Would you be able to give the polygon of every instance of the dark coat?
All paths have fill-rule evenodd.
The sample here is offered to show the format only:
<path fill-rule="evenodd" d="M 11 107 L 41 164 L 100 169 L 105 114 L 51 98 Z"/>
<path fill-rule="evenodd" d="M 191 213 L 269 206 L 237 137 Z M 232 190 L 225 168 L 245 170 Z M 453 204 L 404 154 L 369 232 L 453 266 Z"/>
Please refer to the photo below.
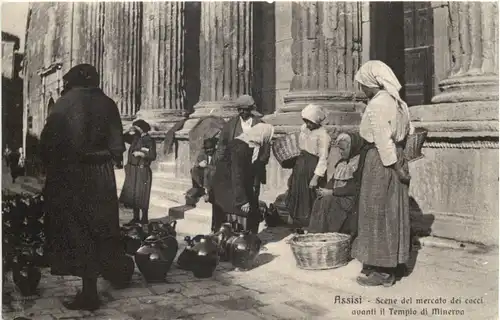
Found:
<path fill-rule="evenodd" d="M 98 88 L 78 88 L 71 89 L 56 102 L 42 132 L 40 143 L 42 160 L 48 172 L 44 189 L 47 231 L 48 251 L 53 274 L 65 275 L 69 274 L 84 277 L 96 277 L 99 273 L 108 272 L 124 259 L 125 253 L 120 240 L 119 213 L 113 162 L 121 162 L 125 147 L 122 134 L 123 130 L 117 105 Z"/>
<path fill-rule="evenodd" d="M 223 160 L 227 161 L 230 156 L 229 143 L 239 136 L 243 132 L 239 116 L 235 116 L 230 119 L 223 128 L 220 135 L 215 156 L 216 162 Z M 254 183 L 256 188 L 260 189 L 260 184 L 266 184 L 266 166 L 269 162 L 271 147 L 269 143 L 265 143 L 262 147 L 258 158 L 254 164 L 254 167 L 256 171 L 255 175 L 256 179 Z M 252 126 L 263 122 L 260 118 L 253 116 Z"/>
<path fill-rule="evenodd" d="M 259 165 L 251 162 L 253 150 L 248 144 L 238 139 L 234 139 L 229 143 L 230 159 L 224 159 L 216 164 L 216 169 L 213 181 L 214 202 L 226 213 L 242 216 L 248 215 L 241 211 L 241 206 L 248 202 L 253 209 L 257 208 L 257 210 L 252 210 L 258 212 L 258 196 L 255 191 L 254 184 L 256 171 L 254 166 Z"/>

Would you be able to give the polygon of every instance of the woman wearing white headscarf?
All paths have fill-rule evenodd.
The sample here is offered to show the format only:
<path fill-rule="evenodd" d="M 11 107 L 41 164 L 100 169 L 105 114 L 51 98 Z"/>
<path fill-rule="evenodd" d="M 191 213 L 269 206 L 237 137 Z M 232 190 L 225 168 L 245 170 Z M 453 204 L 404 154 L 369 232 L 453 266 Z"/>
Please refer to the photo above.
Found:
<path fill-rule="evenodd" d="M 230 157 L 228 160 L 221 160 L 216 165 L 216 170 L 213 179 L 213 203 L 212 231 L 217 231 L 225 221 L 237 222 L 243 230 L 247 230 L 257 234 L 260 221 L 260 216 L 258 196 L 255 185 L 256 177 L 260 174 L 259 170 L 265 169 L 258 162 L 259 155 L 267 150 L 262 147 L 271 141 L 275 129 L 272 125 L 264 123 L 258 123 L 237 137 L 229 143 Z"/>
<path fill-rule="evenodd" d="M 359 284 L 366 286 L 391 286 L 395 283 L 396 266 L 408 262 L 410 246 L 410 224 L 408 186 L 410 180 L 407 161 L 403 156 L 403 151 L 407 137 L 412 129 L 407 105 L 399 96 L 400 84 L 393 72 L 387 65 L 380 61 L 368 61 L 358 71 L 355 76 L 355 80 L 360 84 L 361 88 L 370 100 L 363 114 L 360 126 L 360 134 L 371 146 L 366 155 L 363 169 L 359 201 L 358 235 L 354 242 L 353 256 L 364 264 L 362 273 L 357 280 Z"/>
<path fill-rule="evenodd" d="M 301 114 L 304 122 L 300 129 L 299 140 L 299 146 L 301 153 L 297 158 L 294 165 L 292 173 L 288 181 L 288 194 L 286 202 L 291 217 L 296 225 L 303 227 L 307 227 L 309 223 L 311 211 L 316 197 L 316 188 L 323 186 L 326 182 L 327 161 L 330 148 L 331 140 L 330 136 L 322 124 L 326 117 L 326 113 L 321 106 L 310 104 L 304 108 Z"/>

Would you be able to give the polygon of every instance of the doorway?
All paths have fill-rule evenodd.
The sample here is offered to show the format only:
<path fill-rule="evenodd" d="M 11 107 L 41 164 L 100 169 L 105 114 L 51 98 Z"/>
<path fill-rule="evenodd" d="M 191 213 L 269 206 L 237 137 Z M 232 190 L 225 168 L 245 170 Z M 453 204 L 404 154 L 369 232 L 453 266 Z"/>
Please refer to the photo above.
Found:
<path fill-rule="evenodd" d="M 434 77 L 433 40 L 433 14 L 431 2 L 375 2 L 370 4 L 370 59 L 381 60 L 391 67 L 403 87 L 400 92 L 402 98 L 407 102 L 409 106 L 427 104 L 431 104 Z"/>

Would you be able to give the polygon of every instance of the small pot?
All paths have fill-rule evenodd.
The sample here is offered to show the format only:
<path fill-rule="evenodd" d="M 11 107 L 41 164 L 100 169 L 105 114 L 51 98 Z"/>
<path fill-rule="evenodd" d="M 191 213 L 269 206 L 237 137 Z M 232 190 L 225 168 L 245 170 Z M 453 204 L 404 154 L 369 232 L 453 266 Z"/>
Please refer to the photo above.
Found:
<path fill-rule="evenodd" d="M 221 227 L 218 232 L 214 234 L 214 238 L 218 246 L 218 250 L 221 261 L 229 261 L 229 253 L 227 249 L 227 243 L 229 239 L 235 235 L 232 228 L 230 223 L 224 223 Z"/>
<path fill-rule="evenodd" d="M 238 235 L 231 238 L 228 242 L 228 248 L 230 260 L 233 266 L 244 270 L 248 270 L 252 268 L 259 253 L 262 243 L 262 242 L 258 236 L 252 233 L 248 232 L 243 232 Z"/>
<path fill-rule="evenodd" d="M 146 234 L 143 230 L 141 225 L 134 225 L 130 226 L 125 226 L 121 228 L 122 234 L 122 240 L 124 244 L 126 253 L 130 255 L 134 255 L 137 250 L 141 247 L 142 242 L 146 238 Z"/>
<path fill-rule="evenodd" d="M 168 236 L 161 238 L 153 235 L 146 238 L 142 246 L 135 252 L 135 261 L 141 273 L 148 282 L 157 282 L 164 281 L 176 255 L 178 250 L 178 245 L 177 241 L 174 237 Z"/>
<path fill-rule="evenodd" d="M 193 274 L 196 278 L 208 278 L 212 276 L 219 262 L 218 249 L 217 245 L 214 240 L 210 237 L 203 237 L 198 244 L 197 244 L 192 248 L 193 254 L 191 269 Z"/>
<path fill-rule="evenodd" d="M 29 296 L 37 294 L 37 288 L 40 282 L 41 278 L 41 274 L 40 269 L 36 267 L 32 264 L 17 258 L 15 263 L 12 269 L 13 273 L 13 280 L 17 288 L 23 296 Z"/>
<path fill-rule="evenodd" d="M 184 240 L 187 244 L 188 245 L 184 249 L 179 256 L 177 260 L 177 267 L 182 270 L 191 271 L 191 269 L 194 257 L 196 255 L 194 251 L 192 250 L 195 245 L 195 244 L 199 243 L 201 239 L 204 236 L 200 235 L 198 235 L 193 238 L 189 237 L 191 236 L 185 236 Z"/>

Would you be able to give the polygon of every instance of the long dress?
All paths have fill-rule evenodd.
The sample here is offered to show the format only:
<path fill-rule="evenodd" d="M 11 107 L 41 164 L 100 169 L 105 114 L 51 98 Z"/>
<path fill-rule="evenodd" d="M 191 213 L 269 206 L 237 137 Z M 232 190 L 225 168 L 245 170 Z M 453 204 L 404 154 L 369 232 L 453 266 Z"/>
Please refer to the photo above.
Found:
<path fill-rule="evenodd" d="M 244 229 L 257 233 L 260 220 L 260 215 L 258 197 L 255 188 L 255 177 L 261 164 L 252 163 L 252 158 L 253 148 L 250 148 L 247 143 L 235 138 L 229 143 L 230 157 L 218 162 L 216 166 L 216 170 L 213 179 L 213 215 L 212 230 L 218 230 L 223 222 L 232 220 L 242 225 Z M 241 206 L 246 203 L 250 203 L 250 208 L 249 213 L 241 212 Z"/>
<path fill-rule="evenodd" d="M 93 278 L 101 274 L 105 275 L 109 280 L 132 276 L 130 258 L 126 256 L 120 237 L 119 220 L 119 212 L 114 171 L 114 162 L 121 162 L 125 148 L 122 135 L 122 124 L 116 104 L 98 88 L 73 88 L 56 102 L 41 135 L 41 155 L 47 171 L 46 183 L 43 190 L 47 215 L 47 246 L 52 275 L 72 275 L 87 278 Z"/>
<path fill-rule="evenodd" d="M 152 137 L 147 134 L 143 136 L 126 134 L 124 136 L 130 144 L 130 147 L 128 151 L 128 161 L 125 167 L 125 181 L 119 199 L 126 207 L 144 210 L 147 211 L 149 207 L 152 182 L 152 171 L 150 167 L 151 162 L 155 160 L 157 156 L 156 149 L 156 144 Z M 145 153 L 145 157 L 137 157 L 132 154 L 136 151 L 141 151 Z"/>
<path fill-rule="evenodd" d="M 334 191 L 331 195 L 324 196 L 315 200 L 312 211 L 308 231 L 314 233 L 336 232 L 348 234 L 352 234 L 356 232 L 357 225 L 355 213 L 356 209 L 355 206 L 359 189 L 360 180 L 360 174 L 354 174 L 347 180 L 341 180 L 344 172 L 339 172 L 350 164 L 342 162 L 337 165 L 333 178 L 327 184 L 325 188 Z M 359 156 L 354 160 L 359 162 Z M 359 164 L 355 163 L 356 167 Z"/>
<path fill-rule="evenodd" d="M 331 140 L 329 135 L 323 127 L 310 131 L 303 124 L 299 138 L 299 146 L 301 149 L 301 153 L 296 160 L 290 178 L 288 179 L 287 208 L 294 222 L 301 226 L 306 227 L 309 225 L 311 212 L 316 196 L 315 190 L 309 188 L 310 181 L 317 172 L 320 177 L 318 183 L 318 187 L 323 187 L 326 183 L 326 173 L 327 159 Z"/>
<path fill-rule="evenodd" d="M 353 245 L 352 256 L 365 264 L 380 267 L 393 268 L 400 264 L 406 263 L 409 257 L 410 239 L 409 187 L 401 182 L 395 170 L 385 165 L 386 159 L 391 157 L 397 159 L 404 170 L 408 171 L 408 162 L 404 157 L 405 133 L 397 130 L 404 119 L 398 109 L 394 99 L 382 91 L 371 100 L 362 118 L 369 117 L 373 112 L 378 114 L 366 120 L 378 119 L 382 121 L 361 121 L 360 132 L 372 139 L 371 132 L 388 132 L 392 136 L 374 135 L 378 146 L 372 143 L 365 157 L 359 200 L 358 235 Z M 389 123 L 393 123 L 397 129 L 385 127 Z M 386 148 L 393 143 L 394 148 Z M 387 121 L 384 117 L 393 117 Z M 397 136 L 401 138 L 393 138 Z"/>

